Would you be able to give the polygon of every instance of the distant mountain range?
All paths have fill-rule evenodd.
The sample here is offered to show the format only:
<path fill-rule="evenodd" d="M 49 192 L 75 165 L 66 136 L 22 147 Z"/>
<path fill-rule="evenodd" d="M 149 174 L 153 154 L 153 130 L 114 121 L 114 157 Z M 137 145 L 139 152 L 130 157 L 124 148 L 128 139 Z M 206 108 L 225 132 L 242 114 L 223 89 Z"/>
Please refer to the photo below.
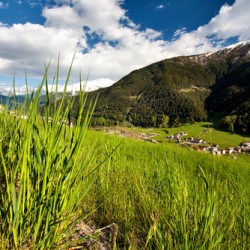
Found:
<path fill-rule="evenodd" d="M 177 57 L 154 63 L 148 66 L 132 72 L 111 86 L 89 93 L 89 98 L 94 98 L 99 94 L 97 105 L 92 120 L 92 125 L 106 125 L 126 122 L 138 126 L 150 126 L 163 127 L 167 125 L 177 126 L 184 122 L 206 121 L 208 119 L 218 117 L 230 131 L 249 132 L 250 128 L 250 42 L 244 42 L 215 52 L 198 55 Z M 75 104 L 77 107 L 77 97 Z"/>
<path fill-rule="evenodd" d="M 25 98 L 25 95 L 17 95 L 16 97 L 12 96 L 7 96 L 0 94 L 0 105 L 4 105 L 8 104 L 9 108 L 12 108 L 14 104 L 15 101 L 18 106 L 20 103 L 20 105 L 24 102 Z"/>

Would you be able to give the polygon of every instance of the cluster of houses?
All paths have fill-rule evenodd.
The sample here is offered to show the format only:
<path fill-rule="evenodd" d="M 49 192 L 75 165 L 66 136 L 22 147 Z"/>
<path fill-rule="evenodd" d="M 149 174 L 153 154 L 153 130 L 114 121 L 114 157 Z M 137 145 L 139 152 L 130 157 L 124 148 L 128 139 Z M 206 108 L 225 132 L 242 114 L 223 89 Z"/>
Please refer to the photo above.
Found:
<path fill-rule="evenodd" d="M 243 153 L 250 154 L 250 142 L 244 142 L 240 144 L 242 145 L 235 147 L 231 147 L 223 149 L 220 149 L 218 145 L 209 145 L 205 140 L 197 138 L 191 137 L 187 138 L 183 136 L 187 136 L 187 132 L 180 132 L 178 133 L 173 135 L 167 136 L 167 139 L 169 139 L 169 141 L 174 141 L 178 143 L 183 146 L 187 146 L 191 147 L 195 150 L 200 152 L 204 152 L 206 153 L 210 152 L 214 155 L 219 155 L 217 156 L 223 155 L 230 154 L 228 155 L 234 154 L 238 154 Z"/>
<path fill-rule="evenodd" d="M 183 131 L 179 132 L 179 133 L 168 136 L 166 137 L 170 140 L 172 140 L 179 143 L 182 141 L 183 136 L 185 136 L 188 134 L 185 132 L 181 132 Z"/>

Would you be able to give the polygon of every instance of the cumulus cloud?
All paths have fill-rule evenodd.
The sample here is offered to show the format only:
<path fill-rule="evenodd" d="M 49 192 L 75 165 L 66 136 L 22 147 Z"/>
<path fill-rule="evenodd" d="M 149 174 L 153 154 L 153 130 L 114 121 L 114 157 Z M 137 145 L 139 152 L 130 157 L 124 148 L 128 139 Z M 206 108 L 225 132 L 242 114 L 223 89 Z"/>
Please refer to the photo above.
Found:
<path fill-rule="evenodd" d="M 247 0 L 236 0 L 232 7 L 227 4 L 223 5 L 217 15 L 211 19 L 209 23 L 203 26 L 200 26 L 198 29 L 191 32 L 187 32 L 185 28 L 176 30 L 173 41 L 169 46 L 175 52 L 179 51 L 180 54 L 184 55 L 200 53 L 210 50 L 215 49 L 222 47 L 224 42 L 228 39 L 232 37 L 237 37 L 239 42 L 240 41 L 250 40 L 250 18 L 249 14 L 250 10 L 250 2 Z M 178 49 L 181 48 L 181 51 Z"/>
<path fill-rule="evenodd" d="M 75 52 L 74 69 L 76 76 L 81 69 L 85 72 L 90 71 L 90 79 L 105 77 L 116 80 L 134 69 L 160 59 L 164 56 L 168 56 L 163 47 L 166 42 L 160 40 L 161 33 L 149 28 L 143 31 L 139 31 L 138 26 L 133 23 L 126 15 L 126 11 L 121 8 L 118 1 L 112 0 L 98 0 L 98 4 L 90 0 L 73 0 L 69 6 L 68 1 L 57 1 L 58 5 L 51 7 L 45 7 L 42 14 L 47 19 L 44 25 L 33 24 L 29 23 L 23 24 L 16 24 L 10 27 L 2 25 L 0 31 L 3 36 L 0 40 L 0 56 L 4 63 L 1 65 L 1 72 L 11 74 L 16 73 L 21 74 L 25 67 L 29 73 L 31 71 L 35 74 L 41 74 L 43 70 L 43 63 L 48 61 L 52 58 L 52 65 L 56 63 L 57 56 L 60 52 L 61 58 L 61 71 L 65 73 Z M 99 41 L 93 44 L 90 38 L 94 34 L 99 37 Z M 88 29 L 83 29 L 83 27 L 88 27 Z"/>
<path fill-rule="evenodd" d="M 58 29 L 54 27 L 47 27 L 36 24 L 27 23 L 25 24 L 15 24 L 11 27 L 5 26 L 0 26 L 1 39 L 0 40 L 0 57 L 3 63 L 1 65 L 1 72 L 5 74 L 23 74 L 25 69 L 34 74 L 41 74 L 44 70 L 43 65 L 51 60 L 52 66 L 56 64 L 57 58 L 60 52 L 63 51 L 62 62 L 62 69 L 68 68 L 70 63 L 70 59 L 73 58 L 74 52 L 80 50 L 79 47 L 84 47 L 85 43 L 78 31 L 71 29 Z"/>
<path fill-rule="evenodd" d="M 240 41 L 246 40 L 250 39 L 250 1 L 246 0 L 236 0 L 234 4 L 230 6 L 226 4 L 222 6 L 218 15 L 216 16 L 206 25 L 198 28 L 197 33 L 203 36 L 208 36 L 215 35 L 219 39 L 226 39 L 232 37 L 238 36 Z"/>
<path fill-rule="evenodd" d="M 236 0 L 232 6 L 226 5 L 222 6 L 218 14 L 207 24 L 191 32 L 187 32 L 185 27 L 176 31 L 171 41 L 163 40 L 161 32 L 149 28 L 142 31 L 139 26 L 129 19 L 121 5 L 122 1 L 114 0 L 55 0 L 56 5 L 43 7 L 42 14 L 46 21 L 43 25 L 28 23 L 9 26 L 0 23 L 0 73 L 13 75 L 14 73 L 23 76 L 25 69 L 32 75 L 42 75 L 44 70 L 44 63 L 51 62 L 51 72 L 56 68 L 57 58 L 60 52 L 60 70 L 62 75 L 66 75 L 73 56 L 75 54 L 72 73 L 73 81 L 77 82 L 80 71 L 86 76 L 89 74 L 89 80 L 100 79 L 111 79 L 110 82 L 115 81 L 133 70 L 147 65 L 156 61 L 175 56 L 201 53 L 220 47 L 222 42 L 231 37 L 239 37 L 238 41 L 250 39 L 250 19 L 249 15 L 250 9 L 250 0 Z"/>
<path fill-rule="evenodd" d="M 53 8 L 49 8 L 47 7 L 43 9 L 43 15 L 46 19 L 45 26 L 49 27 L 64 28 L 72 28 L 70 29 L 77 28 L 81 28 L 85 24 L 84 23 L 81 18 L 81 17 L 72 7 L 64 5 L 64 6 Z"/>

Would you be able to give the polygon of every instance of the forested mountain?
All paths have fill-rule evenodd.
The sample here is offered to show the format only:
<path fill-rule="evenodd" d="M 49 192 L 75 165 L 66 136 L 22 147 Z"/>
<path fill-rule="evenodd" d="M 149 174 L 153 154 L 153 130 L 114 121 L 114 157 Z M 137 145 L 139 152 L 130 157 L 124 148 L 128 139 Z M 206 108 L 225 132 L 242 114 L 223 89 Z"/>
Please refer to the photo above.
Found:
<path fill-rule="evenodd" d="M 115 124 L 123 122 L 128 122 L 138 126 L 164 126 L 168 125 L 177 126 L 182 122 L 204 121 L 215 116 L 221 118 L 228 129 L 232 131 L 236 130 L 241 131 L 249 131 L 250 125 L 249 117 L 250 103 L 250 43 L 244 42 L 212 53 L 190 56 L 183 56 L 164 60 L 132 72 L 120 80 L 110 87 L 102 89 L 89 93 L 90 98 L 94 98 L 99 94 L 97 105 L 92 120 L 92 125 L 104 125 Z"/>

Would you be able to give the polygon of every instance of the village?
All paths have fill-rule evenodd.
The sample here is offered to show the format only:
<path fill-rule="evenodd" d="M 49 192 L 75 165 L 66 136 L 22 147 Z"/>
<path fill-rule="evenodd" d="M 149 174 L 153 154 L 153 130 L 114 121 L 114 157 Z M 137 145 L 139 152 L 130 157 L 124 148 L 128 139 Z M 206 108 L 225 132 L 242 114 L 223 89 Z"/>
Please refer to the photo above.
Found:
<path fill-rule="evenodd" d="M 250 142 L 242 142 L 239 146 L 224 148 L 220 148 L 218 144 L 212 145 L 211 145 L 205 140 L 198 138 L 191 137 L 187 137 L 188 133 L 182 131 L 178 133 L 166 137 L 170 140 L 168 142 L 173 141 L 181 145 L 182 146 L 186 146 L 190 147 L 195 150 L 200 152 L 209 153 L 209 152 L 213 154 L 218 156 L 225 155 L 233 155 L 242 153 L 249 154 L 250 154 Z M 208 131 L 204 131 L 202 132 L 206 132 Z"/>
<path fill-rule="evenodd" d="M 207 153 L 211 153 L 216 156 L 227 155 L 231 155 L 235 159 L 237 154 L 250 154 L 250 142 L 246 141 L 237 146 L 233 147 L 224 148 L 220 148 L 218 144 L 214 144 L 212 145 L 207 141 L 200 138 L 188 137 L 188 133 L 181 131 L 175 134 L 169 135 L 160 141 L 153 138 L 158 135 L 155 133 L 147 133 L 143 132 L 138 134 L 134 132 L 128 131 L 121 129 L 108 129 L 104 132 L 107 134 L 116 134 L 122 137 L 128 137 L 134 139 L 141 139 L 147 142 L 154 143 L 156 144 L 163 141 L 168 140 L 168 142 L 174 142 L 178 144 L 182 147 L 188 147 L 199 152 Z M 201 132 L 203 133 L 209 132 L 205 130 Z"/>

